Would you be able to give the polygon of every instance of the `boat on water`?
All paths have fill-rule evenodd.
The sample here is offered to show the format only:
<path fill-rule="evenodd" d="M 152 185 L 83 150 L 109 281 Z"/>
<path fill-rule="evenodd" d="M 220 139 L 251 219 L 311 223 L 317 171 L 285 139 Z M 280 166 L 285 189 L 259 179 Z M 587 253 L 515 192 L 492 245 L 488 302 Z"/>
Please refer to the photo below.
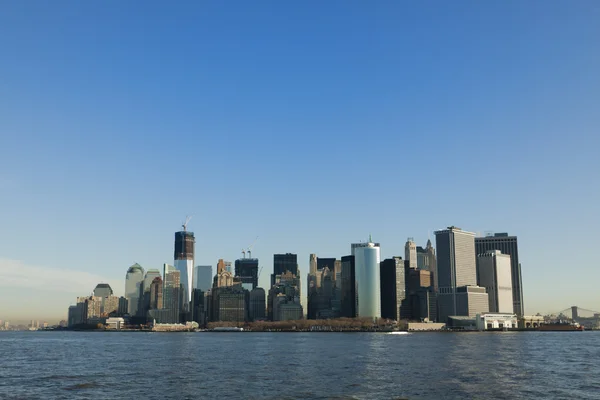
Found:
<path fill-rule="evenodd" d="M 559 321 L 555 322 L 541 325 L 540 324 L 539 331 L 583 331 L 585 327 L 576 322 Z"/>
<path fill-rule="evenodd" d="M 243 328 L 237 327 L 216 327 L 212 330 L 215 332 L 243 332 L 244 330 Z"/>
<path fill-rule="evenodd" d="M 388 332 L 388 334 L 395 335 L 409 335 L 410 333 L 406 331 L 391 331 L 393 332 Z"/>

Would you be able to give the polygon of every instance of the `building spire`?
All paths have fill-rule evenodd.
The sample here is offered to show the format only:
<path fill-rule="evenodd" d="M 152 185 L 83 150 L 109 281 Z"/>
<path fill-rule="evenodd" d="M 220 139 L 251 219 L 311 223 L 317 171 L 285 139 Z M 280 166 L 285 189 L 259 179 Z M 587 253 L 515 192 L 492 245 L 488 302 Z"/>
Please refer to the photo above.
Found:
<path fill-rule="evenodd" d="M 372 237 L 370 233 L 369 235 L 369 243 L 374 243 L 372 241 Z"/>

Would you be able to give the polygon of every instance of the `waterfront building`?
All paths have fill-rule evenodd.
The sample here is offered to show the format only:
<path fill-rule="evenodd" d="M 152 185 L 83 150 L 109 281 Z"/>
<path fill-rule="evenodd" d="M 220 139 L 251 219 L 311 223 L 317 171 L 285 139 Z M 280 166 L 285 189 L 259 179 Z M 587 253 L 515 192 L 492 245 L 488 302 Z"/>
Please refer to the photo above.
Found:
<path fill-rule="evenodd" d="M 102 298 L 102 305 L 101 312 L 102 316 L 118 315 L 119 311 L 119 303 L 121 298 L 116 296 L 110 296 Z"/>
<path fill-rule="evenodd" d="M 508 313 L 512 314 L 514 309 L 512 287 L 511 264 L 510 256 L 505 254 L 498 250 L 492 250 L 477 256 L 478 285 L 486 288 L 489 299 L 489 311 L 492 313 Z"/>
<path fill-rule="evenodd" d="M 212 265 L 200 265 L 195 267 L 194 276 L 194 289 L 199 289 L 205 292 L 209 290 L 212 286 L 213 280 Z"/>
<path fill-rule="evenodd" d="M 524 312 L 523 293 L 521 271 L 521 265 L 519 260 L 518 243 L 517 236 L 509 236 L 508 233 L 497 233 L 484 237 L 479 237 L 475 238 L 475 244 L 476 254 L 482 254 L 490 250 L 498 250 L 505 254 L 510 256 L 511 260 L 511 278 L 513 302 L 513 312 L 518 316 L 523 316 Z"/>
<path fill-rule="evenodd" d="M 276 319 L 274 320 L 278 321 L 299 320 L 303 318 L 303 309 L 300 304 L 296 303 L 282 302 L 284 303 L 279 304 L 277 311 Z"/>
<path fill-rule="evenodd" d="M 245 289 L 250 291 L 257 287 L 258 287 L 258 282 L 259 260 L 255 258 L 243 258 L 235 260 L 235 276 L 240 278 L 241 284 Z"/>
<path fill-rule="evenodd" d="M 406 269 L 405 264 L 401 257 L 396 257 L 384 260 L 380 264 L 380 284 L 381 306 L 381 317 L 397 321 L 410 318 L 410 308 L 407 293 Z"/>
<path fill-rule="evenodd" d="M 357 316 L 357 297 L 356 284 L 355 263 L 355 259 L 353 255 L 341 257 L 341 317 L 353 318 Z"/>
<path fill-rule="evenodd" d="M 163 307 L 159 314 L 153 313 L 156 317 L 154 318 L 160 323 L 179 323 L 181 319 L 180 315 L 181 309 L 182 295 L 180 277 L 181 276 L 180 271 L 165 263 L 165 272 L 163 284 Z"/>
<path fill-rule="evenodd" d="M 457 294 L 457 288 L 471 285 L 476 287 L 477 283 L 476 264 L 474 237 L 474 233 L 464 231 L 459 228 L 453 226 L 443 230 L 436 231 L 437 268 L 438 296 L 439 322 L 445 322 L 449 316 L 454 316 L 469 315 L 459 313 Z"/>
<path fill-rule="evenodd" d="M 196 322 L 200 326 L 205 326 L 207 319 L 206 298 L 206 293 L 199 289 L 193 289 L 192 301 L 191 303 L 192 317 L 192 321 Z"/>
<path fill-rule="evenodd" d="M 271 287 L 275 284 L 277 274 L 278 275 L 283 275 L 288 271 L 295 276 L 299 277 L 297 255 L 298 254 L 286 253 L 284 254 L 274 254 L 274 268 L 273 273 L 271 276 Z"/>
<path fill-rule="evenodd" d="M 234 286 L 214 288 L 211 290 L 213 311 L 212 316 L 212 321 L 231 322 L 235 322 L 242 323 L 248 321 L 248 314 L 249 292 L 241 287 L 240 285 L 234 285 Z"/>
<path fill-rule="evenodd" d="M 174 252 L 174 266 L 180 273 L 180 281 L 183 301 L 181 305 L 184 312 L 188 311 L 191 300 L 193 283 L 192 284 L 194 263 L 195 241 L 194 233 L 187 230 L 186 224 L 183 225 L 184 230 L 175 233 Z"/>
<path fill-rule="evenodd" d="M 77 297 L 77 303 L 83 305 L 83 309 L 78 310 L 78 315 L 83 324 L 88 324 L 92 323 L 96 320 L 99 320 L 102 315 L 102 298 L 94 296 L 87 296 L 83 297 Z"/>
<path fill-rule="evenodd" d="M 68 312 L 68 327 L 73 327 L 87 323 L 86 322 L 86 316 L 87 308 L 85 303 L 78 302 L 77 304 L 69 307 Z"/>
<path fill-rule="evenodd" d="M 416 243 L 415 243 L 413 238 L 408 238 L 406 243 L 405 244 L 405 259 L 409 264 L 409 268 L 411 268 L 415 269 L 418 267 L 417 252 L 417 248 Z"/>
<path fill-rule="evenodd" d="M 266 317 L 266 294 L 264 288 L 256 287 L 250 291 L 249 298 L 249 319 L 252 321 L 264 320 Z"/>
<path fill-rule="evenodd" d="M 111 317 L 106 320 L 106 325 L 107 329 L 112 329 L 119 330 L 125 326 L 125 321 L 123 318 L 119 317 Z"/>
<path fill-rule="evenodd" d="M 380 273 L 380 248 L 370 240 L 363 246 L 356 246 L 353 244 L 351 248 L 354 251 L 358 302 L 358 316 L 361 317 L 377 319 L 381 317 Z"/>
<path fill-rule="evenodd" d="M 134 317 L 139 315 L 139 314 L 143 291 L 144 269 L 139 264 L 135 263 L 128 270 L 126 275 L 125 296 L 128 301 L 128 314 Z"/>
<path fill-rule="evenodd" d="M 411 292 L 409 296 L 411 308 L 411 319 L 417 321 L 423 321 L 434 322 L 438 320 L 437 315 L 437 296 L 432 287 L 424 288 L 426 287 L 420 287 L 415 291 Z"/>
<path fill-rule="evenodd" d="M 518 327 L 518 320 L 516 315 L 512 313 L 499 313 L 489 312 L 489 313 L 476 314 L 476 325 L 478 330 L 501 329 L 514 329 Z"/>
<path fill-rule="evenodd" d="M 333 271 L 326 265 L 321 269 L 317 269 L 316 275 L 309 275 L 309 284 L 311 286 L 307 294 L 308 305 L 307 316 L 308 319 L 318 319 L 335 318 L 339 316 L 340 312 L 340 306 L 336 303 L 335 292 L 335 284 L 333 278 Z M 334 266 L 333 261 L 330 265 Z"/>

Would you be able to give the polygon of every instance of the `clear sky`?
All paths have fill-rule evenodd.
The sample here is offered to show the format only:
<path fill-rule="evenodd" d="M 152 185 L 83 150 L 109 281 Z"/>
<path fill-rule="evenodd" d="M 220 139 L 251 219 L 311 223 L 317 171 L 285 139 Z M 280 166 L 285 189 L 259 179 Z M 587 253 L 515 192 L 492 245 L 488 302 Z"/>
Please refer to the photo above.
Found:
<path fill-rule="evenodd" d="M 219 258 L 233 261 L 259 235 L 253 254 L 262 261 L 261 285 L 267 286 L 274 253 L 297 252 L 302 271 L 307 272 L 309 252 L 325 257 L 348 255 L 350 243 L 367 239 L 369 233 L 382 245 L 382 257 L 401 255 L 408 236 L 424 246 L 430 231 L 452 225 L 476 232 L 508 232 L 519 237 L 526 313 L 555 311 L 574 305 L 600 311 L 600 270 L 595 252 L 600 222 L 600 3 L 596 1 L 454 1 L 308 1 L 175 2 L 1 2 L 0 7 L 0 319 L 61 318 L 78 295 L 88 295 L 99 281 L 109 282 L 117 294 L 123 294 L 126 269 L 136 261 L 148 270 L 172 262 L 174 233 L 188 214 L 194 214 L 189 226 L 196 234 L 196 264 L 215 264 Z"/>

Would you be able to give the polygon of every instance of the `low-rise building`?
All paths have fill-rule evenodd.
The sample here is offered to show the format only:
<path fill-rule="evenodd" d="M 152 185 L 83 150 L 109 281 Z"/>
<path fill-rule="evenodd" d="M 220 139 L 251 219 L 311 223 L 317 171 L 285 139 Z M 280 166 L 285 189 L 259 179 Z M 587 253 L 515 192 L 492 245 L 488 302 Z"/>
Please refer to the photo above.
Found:
<path fill-rule="evenodd" d="M 476 314 L 476 323 L 478 331 L 479 330 L 506 329 L 517 329 L 517 318 L 516 314 L 508 313 L 485 313 L 483 314 Z"/>
<path fill-rule="evenodd" d="M 119 330 L 123 328 L 125 324 L 125 322 L 124 318 L 120 317 L 110 317 L 112 318 L 107 318 L 106 323 L 107 329 L 114 329 Z"/>

